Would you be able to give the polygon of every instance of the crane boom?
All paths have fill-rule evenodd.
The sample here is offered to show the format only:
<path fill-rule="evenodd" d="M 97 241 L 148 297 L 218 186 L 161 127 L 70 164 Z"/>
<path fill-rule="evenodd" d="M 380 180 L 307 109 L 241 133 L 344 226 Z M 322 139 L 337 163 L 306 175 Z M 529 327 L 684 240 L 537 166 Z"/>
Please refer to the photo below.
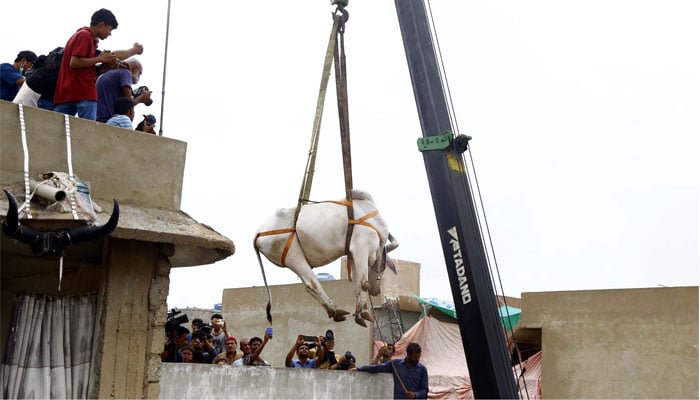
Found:
<path fill-rule="evenodd" d="M 476 211 L 468 185 L 464 185 L 466 170 L 460 152 L 455 146 L 448 146 L 441 150 L 424 151 L 423 154 L 441 241 L 473 390 L 476 398 L 514 398 L 518 397 L 502 324 L 499 317 L 496 298 L 478 225 Z M 453 131 L 431 37 L 427 14 L 423 0 L 394 0 L 396 8 L 422 131 L 423 139 L 430 142 L 443 141 L 439 135 Z"/>

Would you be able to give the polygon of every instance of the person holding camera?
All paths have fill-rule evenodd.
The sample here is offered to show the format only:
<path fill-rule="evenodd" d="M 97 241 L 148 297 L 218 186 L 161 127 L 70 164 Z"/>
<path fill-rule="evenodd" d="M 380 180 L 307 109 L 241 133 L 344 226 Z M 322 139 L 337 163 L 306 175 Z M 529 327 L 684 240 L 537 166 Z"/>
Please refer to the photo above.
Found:
<path fill-rule="evenodd" d="M 394 380 L 394 399 L 427 399 L 429 389 L 427 368 L 419 362 L 421 355 L 421 347 L 418 343 L 410 342 L 407 347 L 405 360 L 397 359 L 390 360 L 382 364 L 363 366 L 353 369 L 358 371 L 373 372 L 392 372 Z"/>
<path fill-rule="evenodd" d="M 164 345 L 164 349 L 161 355 L 161 362 L 183 362 L 183 356 L 180 350 L 187 345 L 187 338 L 190 332 L 186 327 L 175 325 L 170 326 L 166 324 L 166 341 Z"/>
<path fill-rule="evenodd" d="M 339 358 L 337 363 L 331 366 L 329 369 L 334 370 L 351 370 L 356 368 L 356 360 L 350 351 L 346 351 L 344 355 Z"/>
<path fill-rule="evenodd" d="M 317 368 L 320 363 L 320 360 L 323 360 L 324 352 L 321 343 L 320 337 L 314 337 L 314 342 L 318 350 L 315 358 L 309 359 L 310 344 L 305 341 L 304 335 L 299 334 L 295 343 L 287 354 L 285 361 L 286 367 L 293 368 Z M 292 359 L 295 353 L 296 351 L 297 359 Z"/>
<path fill-rule="evenodd" d="M 155 134 L 155 128 L 156 120 L 155 116 L 151 114 L 146 114 L 148 115 L 143 115 L 143 120 L 136 126 L 135 131 L 141 131 L 146 133 Z"/>
<path fill-rule="evenodd" d="M 320 348 L 322 348 L 325 354 L 322 358 L 322 361 L 318 368 L 323 369 L 329 369 L 339 361 L 340 356 L 336 355 L 334 351 L 334 347 L 335 341 L 334 334 L 332 330 L 327 330 L 324 337 L 321 338 L 321 344 Z"/>
<path fill-rule="evenodd" d="M 143 69 L 141 63 L 134 57 L 130 57 L 120 64 L 119 68 L 109 70 L 97 78 L 96 85 L 98 98 L 97 103 L 97 121 L 101 122 L 105 122 L 114 114 L 114 110 L 116 99 L 120 97 L 126 97 L 131 98 L 135 105 L 142 103 L 148 106 L 152 104 L 151 93 L 145 85 L 132 92 L 132 86 L 139 82 Z"/>

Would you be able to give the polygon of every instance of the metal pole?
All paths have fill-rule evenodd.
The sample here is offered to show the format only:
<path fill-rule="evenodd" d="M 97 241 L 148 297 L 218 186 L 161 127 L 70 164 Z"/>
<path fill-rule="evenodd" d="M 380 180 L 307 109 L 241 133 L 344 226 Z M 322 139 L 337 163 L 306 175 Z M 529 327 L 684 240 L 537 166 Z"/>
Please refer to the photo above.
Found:
<path fill-rule="evenodd" d="M 168 0 L 168 6 L 166 27 L 165 48 L 163 70 L 163 76 L 161 96 L 160 124 L 159 132 L 159 136 L 163 136 L 163 120 L 164 108 L 166 75 L 167 65 L 168 43 L 169 35 L 170 13 L 171 0 Z"/>

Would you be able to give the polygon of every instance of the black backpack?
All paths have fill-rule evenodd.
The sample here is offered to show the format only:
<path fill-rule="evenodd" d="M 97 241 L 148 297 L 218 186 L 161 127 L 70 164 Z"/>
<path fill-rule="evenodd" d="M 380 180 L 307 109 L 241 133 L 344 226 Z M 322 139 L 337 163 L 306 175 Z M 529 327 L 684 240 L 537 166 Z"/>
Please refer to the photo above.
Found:
<path fill-rule="evenodd" d="M 54 94 L 64 50 L 64 47 L 58 47 L 48 53 L 44 61 L 43 65 L 36 69 L 36 71 L 27 77 L 27 83 L 31 89 L 40 94 L 52 99 Z"/>

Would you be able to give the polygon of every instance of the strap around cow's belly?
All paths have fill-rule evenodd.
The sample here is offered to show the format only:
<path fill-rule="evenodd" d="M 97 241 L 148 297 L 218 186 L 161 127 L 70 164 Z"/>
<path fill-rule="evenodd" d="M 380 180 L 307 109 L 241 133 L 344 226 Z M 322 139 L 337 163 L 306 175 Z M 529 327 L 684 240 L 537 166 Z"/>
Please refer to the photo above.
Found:
<path fill-rule="evenodd" d="M 296 228 L 287 228 L 285 229 L 281 229 L 261 232 L 256 235 L 256 239 L 262 236 L 268 236 L 287 233 L 291 233 L 290 234 L 287 240 L 280 260 L 283 267 L 287 267 L 286 262 L 286 256 L 291 246 L 296 232 Z M 367 221 L 369 219 L 379 214 L 377 209 L 359 219 L 352 219 L 348 220 L 348 224 L 362 225 L 371 228 L 377 234 L 380 244 L 381 242 L 381 235 L 377 228 Z M 335 203 L 337 202 L 333 201 L 331 202 Z"/>

